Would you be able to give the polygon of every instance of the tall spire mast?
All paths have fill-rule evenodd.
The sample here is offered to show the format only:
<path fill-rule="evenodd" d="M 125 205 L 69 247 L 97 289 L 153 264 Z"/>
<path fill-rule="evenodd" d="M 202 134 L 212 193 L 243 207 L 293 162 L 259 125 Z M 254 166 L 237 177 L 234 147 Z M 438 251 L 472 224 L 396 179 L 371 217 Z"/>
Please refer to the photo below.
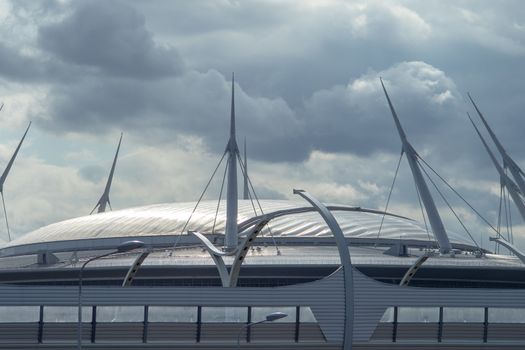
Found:
<path fill-rule="evenodd" d="M 230 135 L 226 151 L 228 152 L 228 173 L 227 196 L 227 211 L 225 235 L 225 250 L 234 250 L 237 246 L 238 235 L 237 228 L 238 205 L 237 170 L 237 156 L 239 152 L 236 140 L 235 113 L 234 86 L 234 76 L 232 72 L 232 85 L 230 131 Z"/>
<path fill-rule="evenodd" d="M 520 190 L 523 195 L 525 195 L 525 181 L 522 176 L 523 172 L 518 165 L 508 154 L 488 124 L 486 120 L 469 93 L 468 92 L 468 96 L 476 111 L 481 120 L 484 125 L 502 157 L 504 166 L 506 168 L 508 167 Z"/>
<path fill-rule="evenodd" d="M 0 177 L 0 194 L 2 198 L 2 201 L 8 236 L 9 241 L 11 241 L 11 237 L 10 232 L 5 203 L 3 190 L 6 179 L 14 162 L 24 140 L 31 126 L 31 122 L 30 122 L 13 154 L 8 163 L 4 171 Z M 3 103 L 1 108 L 0 106 L 0 111 L 3 106 Z"/>
<path fill-rule="evenodd" d="M 417 153 L 409 142 L 399 120 L 382 80 L 380 79 L 382 87 L 389 105 L 393 117 L 402 142 L 403 148 L 419 192 L 424 206 L 434 235 L 439 244 L 440 252 L 444 254 L 449 253 L 452 248 L 443 224 L 437 209 L 427 185 L 417 162 Z"/>
<path fill-rule="evenodd" d="M 247 153 L 246 136 L 244 139 L 244 181 L 243 198 L 244 200 L 248 200 L 249 198 L 249 193 L 248 174 L 247 157 Z"/>
<path fill-rule="evenodd" d="M 518 187 L 507 175 L 502 167 L 498 162 L 492 151 L 491 151 L 479 130 L 473 121 L 469 113 L 467 112 L 469 119 L 475 129 L 483 144 L 492 161 L 500 176 L 500 180 L 503 185 L 508 189 L 509 193 L 515 204 L 523 220 L 525 221 L 525 204 L 523 201 L 523 197 L 520 196 L 520 191 Z"/>
<path fill-rule="evenodd" d="M 102 195 L 94 208 L 91 213 L 98 207 L 97 213 L 101 213 L 106 211 L 106 205 L 109 205 L 111 209 L 111 206 L 109 196 L 115 169 L 121 144 L 123 133 L 121 133 L 117 148 L 112 165 L 104 191 Z"/>

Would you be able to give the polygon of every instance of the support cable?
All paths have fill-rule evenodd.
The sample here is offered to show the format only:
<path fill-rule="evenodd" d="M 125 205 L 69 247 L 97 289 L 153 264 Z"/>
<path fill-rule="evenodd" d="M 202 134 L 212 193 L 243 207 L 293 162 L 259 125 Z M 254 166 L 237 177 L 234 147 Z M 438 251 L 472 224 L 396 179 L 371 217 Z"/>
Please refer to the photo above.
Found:
<path fill-rule="evenodd" d="M 503 183 L 500 182 L 500 192 L 499 201 L 498 212 L 497 231 L 497 236 L 498 238 L 502 238 L 501 231 L 501 222 L 503 194 Z M 499 248 L 500 246 L 497 241 L 493 241 L 495 242 L 495 252 L 499 254 Z"/>
<path fill-rule="evenodd" d="M 393 190 L 397 177 L 404 152 L 402 148 L 401 152 L 396 168 L 395 173 L 390 189 L 387 199 L 384 212 L 383 213 L 379 228 L 374 246 L 375 247 L 377 247 L 377 245 L 383 225 L 387 210 L 388 210 L 389 204 Z"/>
<path fill-rule="evenodd" d="M 496 228 L 483 216 L 478 211 L 456 190 L 435 170 L 422 158 L 418 155 L 417 154 L 418 159 L 422 161 L 442 182 L 455 194 L 483 221 L 494 231 L 497 233 L 498 232 Z"/>
<path fill-rule="evenodd" d="M 454 215 L 458 221 L 470 238 L 474 243 L 479 250 L 480 248 L 478 244 L 464 224 L 458 215 L 452 207 L 446 198 L 440 190 L 434 181 L 430 176 L 424 167 L 421 167 L 421 168 L 438 193 L 449 208 Z"/>
<path fill-rule="evenodd" d="M 11 241 L 10 229 L 9 226 L 7 214 L 4 197 L 3 191 L 0 192 L 2 198 L 2 202 L 3 206 L 4 214 L 6 225 L 8 236 L 9 241 Z"/>
<path fill-rule="evenodd" d="M 245 171 L 245 167 L 239 153 L 237 153 L 237 157 L 241 165 L 241 169 L 242 169 L 244 175 L 246 176 L 247 180 L 257 204 L 262 215 L 264 215 L 264 211 L 263 210 L 256 192 L 249 176 L 248 175 L 244 173 Z M 273 244 L 276 250 L 277 255 L 281 255 L 281 253 L 277 245 L 275 238 L 271 229 L 269 225 L 267 224 L 266 226 L 270 235 Z"/>
<path fill-rule="evenodd" d="M 248 189 L 247 193 L 250 200 L 250 203 L 254 212 L 254 216 L 258 216 L 257 210 L 255 206 L 251 192 L 249 186 Z M 249 182 L 249 178 L 245 169 L 245 165 L 242 160 L 239 154 L 238 157 L 238 158 L 240 162 L 241 168 L 242 173 L 244 178 L 248 179 Z"/>
<path fill-rule="evenodd" d="M 227 150 L 226 150 L 220 160 L 218 164 L 212 174 L 204 189 L 199 198 L 190 215 L 188 219 L 184 225 L 177 238 L 175 241 L 173 248 L 175 248 L 179 242 L 184 232 L 192 217 L 205 194 L 219 167 L 224 159 L 225 155 L 227 154 Z"/>
<path fill-rule="evenodd" d="M 509 217 L 510 235 L 510 243 L 514 244 L 514 226 L 512 223 L 512 212 L 510 204 L 510 197 L 511 196 L 507 195 L 507 198 L 509 198 Z"/>
<path fill-rule="evenodd" d="M 230 159 L 228 159 L 226 163 L 226 164 L 221 185 L 218 201 L 214 218 L 214 220 L 212 228 L 212 234 L 216 233 L 215 232 L 216 223 L 221 200 L 224 186 L 227 173 L 227 171 Z"/>
<path fill-rule="evenodd" d="M 508 219 L 507 217 L 508 222 L 507 229 L 507 238 L 509 242 L 513 243 L 513 227 L 511 209 L 512 208 L 511 203 L 511 198 L 507 188 L 506 194 L 507 193 L 506 197 L 507 199 L 507 213 Z"/>
<path fill-rule="evenodd" d="M 427 221 L 423 207 L 421 199 L 421 195 L 420 194 L 419 189 L 416 184 L 415 187 L 417 195 L 420 208 L 422 216 L 424 221 L 425 227 L 425 229 L 427 233 L 427 237 L 430 243 L 431 241 L 431 239 L 428 226 Z"/>
<path fill-rule="evenodd" d="M 509 221 L 509 214 L 508 214 L 510 210 L 510 202 L 508 198 L 508 193 L 506 189 L 504 187 L 503 195 L 504 205 L 504 209 L 506 224 L 507 238 L 505 239 L 509 242 L 510 242 L 510 238 Z"/>

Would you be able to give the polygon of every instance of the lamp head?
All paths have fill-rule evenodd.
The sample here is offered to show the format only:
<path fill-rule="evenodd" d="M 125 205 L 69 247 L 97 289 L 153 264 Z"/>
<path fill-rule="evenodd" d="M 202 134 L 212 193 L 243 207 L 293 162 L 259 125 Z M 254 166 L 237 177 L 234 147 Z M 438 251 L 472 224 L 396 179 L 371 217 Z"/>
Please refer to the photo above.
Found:
<path fill-rule="evenodd" d="M 284 318 L 288 316 L 286 313 L 280 312 L 274 312 L 266 316 L 266 321 L 268 322 L 272 322 L 282 318 Z"/>
<path fill-rule="evenodd" d="M 133 240 L 131 241 L 127 241 L 120 244 L 117 248 L 117 252 L 121 253 L 123 252 L 127 252 L 136 249 L 141 248 L 145 246 L 145 243 L 141 241 L 137 240 Z"/>

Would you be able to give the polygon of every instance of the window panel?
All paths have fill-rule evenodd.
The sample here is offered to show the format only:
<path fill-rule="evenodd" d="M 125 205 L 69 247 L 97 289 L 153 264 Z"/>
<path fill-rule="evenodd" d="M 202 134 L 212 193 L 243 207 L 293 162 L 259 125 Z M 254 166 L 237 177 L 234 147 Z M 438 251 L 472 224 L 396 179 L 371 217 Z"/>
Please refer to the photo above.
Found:
<path fill-rule="evenodd" d="M 296 323 L 296 307 L 252 307 L 252 316 L 251 318 L 252 322 L 257 322 L 266 319 L 266 316 L 272 313 L 277 312 L 283 312 L 289 316 L 273 321 L 274 323 L 278 322 L 287 323 Z"/>
<path fill-rule="evenodd" d="M 74 306 L 44 306 L 44 322 L 52 323 L 71 322 L 78 322 L 78 307 Z M 91 322 L 92 318 L 92 309 L 91 305 L 86 307 L 82 307 L 82 322 Z"/>
<path fill-rule="evenodd" d="M 144 306 L 97 306 L 97 322 L 142 322 L 144 319 Z"/>
<path fill-rule="evenodd" d="M 148 317 L 149 322 L 197 322 L 197 307 L 162 306 L 149 306 Z"/>
<path fill-rule="evenodd" d="M 463 322 L 468 323 L 466 322 L 479 323 L 484 322 L 484 308 L 479 308 L 467 307 L 463 308 L 457 307 L 444 307 L 443 310 L 443 322 Z"/>
<path fill-rule="evenodd" d="M 317 323 L 315 316 L 310 308 L 311 307 L 305 307 L 301 306 L 300 309 L 300 322 L 303 323 Z"/>
<path fill-rule="evenodd" d="M 489 323 L 525 323 L 525 309 L 515 308 L 488 308 L 488 319 Z"/>
<path fill-rule="evenodd" d="M 433 323 L 439 321 L 439 307 L 398 307 L 398 322 L 410 322 Z"/>
<path fill-rule="evenodd" d="M 211 323 L 222 322 L 244 323 L 247 322 L 247 314 L 248 310 L 247 307 L 202 307 L 202 322 L 207 322 Z"/>
<path fill-rule="evenodd" d="M 23 322 L 38 322 L 40 314 L 40 306 L 0 306 L 0 323 Z"/>
<path fill-rule="evenodd" d="M 388 307 L 385 311 L 380 321 L 380 323 L 393 323 L 394 321 L 394 307 Z"/>

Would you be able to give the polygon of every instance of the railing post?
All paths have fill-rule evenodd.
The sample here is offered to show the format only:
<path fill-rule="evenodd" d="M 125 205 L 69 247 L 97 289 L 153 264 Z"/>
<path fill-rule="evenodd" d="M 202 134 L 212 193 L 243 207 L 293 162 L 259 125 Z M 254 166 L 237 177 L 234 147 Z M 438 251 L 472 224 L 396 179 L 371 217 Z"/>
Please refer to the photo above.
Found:
<path fill-rule="evenodd" d="M 252 316 L 251 318 L 252 311 L 252 307 L 248 305 L 247 324 L 250 324 L 252 321 Z M 246 341 L 247 343 L 251 342 L 251 327 L 247 327 L 246 334 Z"/>
<path fill-rule="evenodd" d="M 295 333 L 294 340 L 296 343 L 299 342 L 300 322 L 300 307 L 298 306 L 296 306 L 296 310 L 295 329 Z"/>
<path fill-rule="evenodd" d="M 96 306 L 92 306 L 92 310 L 91 329 L 91 340 L 90 338 L 91 343 L 95 343 L 96 339 L 96 328 L 97 308 Z"/>
<path fill-rule="evenodd" d="M 392 342 L 394 342 L 394 344 L 397 340 L 397 336 L 398 320 L 398 308 L 396 305 L 394 308 L 394 316 L 393 325 L 392 338 Z"/>
<path fill-rule="evenodd" d="M 144 309 L 143 330 L 142 342 L 147 344 L 148 334 L 148 330 L 149 320 L 148 322 L 149 314 L 149 306 L 145 304 Z"/>
<path fill-rule="evenodd" d="M 483 343 L 487 343 L 488 339 L 488 307 L 485 307 L 484 310 L 484 319 L 483 328 L 484 326 L 483 335 Z"/>
<path fill-rule="evenodd" d="M 202 307 L 200 306 L 198 306 L 197 311 L 197 325 L 196 338 L 196 342 L 200 344 L 201 336 L 202 316 Z"/>
<path fill-rule="evenodd" d="M 438 330 L 437 341 L 440 342 L 442 342 L 443 326 L 443 308 L 442 305 L 439 309 L 439 313 Z"/>
<path fill-rule="evenodd" d="M 42 343 L 43 337 L 43 320 L 44 314 L 43 316 L 44 310 L 44 306 L 42 305 L 40 305 L 39 312 L 38 332 L 37 339 L 38 343 Z"/>

